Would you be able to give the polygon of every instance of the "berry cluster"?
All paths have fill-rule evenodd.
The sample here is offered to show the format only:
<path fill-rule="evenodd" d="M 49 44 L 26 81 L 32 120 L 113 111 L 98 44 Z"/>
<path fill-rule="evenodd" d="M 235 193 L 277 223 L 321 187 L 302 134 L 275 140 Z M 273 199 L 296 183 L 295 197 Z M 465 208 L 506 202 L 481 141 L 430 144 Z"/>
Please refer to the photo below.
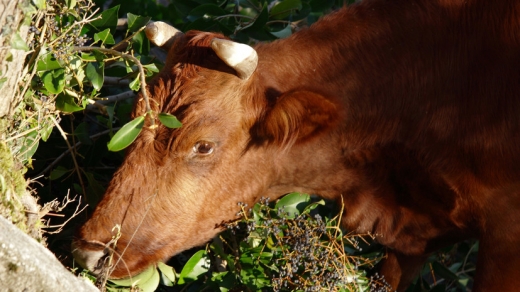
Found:
<path fill-rule="evenodd" d="M 373 265 L 374 260 L 347 254 L 344 248 L 348 247 L 351 250 L 361 251 L 357 236 L 348 235 L 344 236 L 342 231 L 338 224 L 338 217 L 324 220 L 321 215 L 311 209 L 306 211 L 293 213 L 286 211 L 285 206 L 271 207 L 268 198 L 261 198 L 260 203 L 246 211 L 247 204 L 239 203 L 241 210 L 236 216 L 243 216 L 243 220 L 226 225 L 234 235 L 238 235 L 246 241 L 251 238 L 262 239 L 262 250 L 273 254 L 270 267 L 274 267 L 270 272 L 271 278 L 271 286 L 273 291 L 356 291 L 358 278 L 362 277 L 366 279 L 364 270 L 359 268 Z M 377 287 L 382 287 L 380 291 L 385 291 L 384 279 L 374 277 Z"/>
<path fill-rule="evenodd" d="M 89 40 L 85 34 L 81 36 L 82 25 L 80 22 L 93 4 L 87 0 L 80 0 L 76 2 L 76 6 L 72 9 L 66 7 L 64 1 L 54 0 L 47 0 L 47 7 L 43 19 L 35 18 L 29 29 L 29 33 L 34 33 L 34 36 L 29 45 L 31 49 L 35 49 L 47 46 L 53 57 L 59 61 L 64 62 L 71 59 L 71 48 L 74 46 L 83 46 Z M 43 38 L 40 36 L 44 32 Z"/>

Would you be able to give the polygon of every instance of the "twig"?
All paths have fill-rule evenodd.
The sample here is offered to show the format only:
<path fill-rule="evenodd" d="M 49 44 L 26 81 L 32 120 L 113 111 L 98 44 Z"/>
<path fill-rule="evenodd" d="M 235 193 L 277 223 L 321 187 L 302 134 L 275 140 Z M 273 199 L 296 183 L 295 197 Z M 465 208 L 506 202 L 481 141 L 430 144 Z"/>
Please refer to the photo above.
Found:
<path fill-rule="evenodd" d="M 75 46 L 73 51 L 95 51 L 95 50 L 106 53 L 118 56 L 123 58 L 128 59 L 138 66 L 139 70 L 139 75 L 141 83 L 141 92 L 145 101 L 147 113 L 151 114 L 152 112 L 150 105 L 149 100 L 148 94 L 146 88 L 146 83 L 144 69 L 142 65 L 138 59 L 131 55 L 127 54 L 121 53 L 115 50 L 97 47 L 93 47 Z M 153 116 L 150 120 L 151 125 L 154 126 L 155 122 Z"/>
<path fill-rule="evenodd" d="M 145 29 L 145 25 L 138 30 L 121 41 L 117 44 L 111 47 L 112 51 L 113 50 L 119 51 L 124 49 L 122 47 L 126 44 L 124 43 L 129 43 L 130 40 L 139 33 Z M 119 24 L 119 19 L 118 22 Z"/>
<path fill-rule="evenodd" d="M 53 168 L 56 164 L 73 150 L 74 150 L 83 143 L 79 141 L 71 148 L 69 148 L 52 162 L 42 171 L 36 176 L 42 176 Z M 92 139 L 109 133 L 112 131 L 115 131 L 119 129 L 120 129 L 120 127 L 117 127 L 97 133 L 89 137 Z"/>
<path fill-rule="evenodd" d="M 66 221 L 61 224 L 57 225 L 50 225 L 46 227 L 49 228 L 58 228 L 57 230 L 51 231 L 47 231 L 48 234 L 56 234 L 61 232 L 66 224 L 75 217 L 86 209 L 88 205 L 85 205 L 80 211 L 79 209 L 81 205 L 81 197 L 80 195 L 76 209 L 73 213 Z M 58 211 L 62 211 L 64 207 L 70 203 L 74 202 L 76 200 L 77 196 L 71 199 L 70 200 L 69 195 L 68 193 L 62 204 L 62 208 L 59 208 Z M 58 214 L 54 214 L 54 216 L 60 215 Z M 50 215 L 48 212 L 46 215 Z"/>
<path fill-rule="evenodd" d="M 117 77 L 105 76 L 104 79 L 104 84 L 115 85 L 117 85 L 128 86 L 130 82 L 128 79 L 120 78 L 122 77 Z"/>
<path fill-rule="evenodd" d="M 122 93 L 110 96 L 105 97 L 105 98 L 97 100 L 92 104 L 87 105 L 86 109 L 87 111 L 91 111 L 99 107 L 103 107 L 105 105 L 109 103 L 120 101 L 135 97 L 137 95 L 132 91 L 127 91 Z"/>
<path fill-rule="evenodd" d="M 67 135 L 63 130 L 59 124 L 53 116 L 49 117 L 51 118 L 56 127 L 59 131 L 66 143 L 70 151 L 69 151 L 70 153 L 73 149 L 69 142 L 67 138 Z M 86 190 L 83 181 L 80 169 L 76 159 L 75 155 L 72 155 L 72 157 L 79 180 L 82 188 L 83 194 L 86 194 Z"/>

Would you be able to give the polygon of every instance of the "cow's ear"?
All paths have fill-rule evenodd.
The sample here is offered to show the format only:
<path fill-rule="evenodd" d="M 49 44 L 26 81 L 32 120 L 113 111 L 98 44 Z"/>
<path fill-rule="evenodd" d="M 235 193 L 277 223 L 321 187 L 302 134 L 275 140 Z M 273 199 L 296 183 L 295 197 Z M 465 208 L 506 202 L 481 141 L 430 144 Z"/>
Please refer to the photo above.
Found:
<path fill-rule="evenodd" d="M 266 112 L 264 117 L 253 127 L 253 139 L 258 142 L 267 141 L 283 146 L 289 145 L 307 140 L 329 129 L 338 121 L 339 114 L 337 104 L 320 94 L 311 91 L 303 90 L 299 90 L 286 93 L 281 95 L 270 109 Z"/>

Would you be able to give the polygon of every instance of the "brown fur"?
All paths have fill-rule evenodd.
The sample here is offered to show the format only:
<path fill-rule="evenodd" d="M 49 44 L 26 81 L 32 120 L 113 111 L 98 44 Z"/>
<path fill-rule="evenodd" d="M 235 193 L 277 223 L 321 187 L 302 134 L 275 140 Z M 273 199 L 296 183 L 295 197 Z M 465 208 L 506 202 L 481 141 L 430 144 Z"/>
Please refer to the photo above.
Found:
<path fill-rule="evenodd" d="M 122 235 L 116 247 L 126 265 L 118 264 L 111 276 L 122 277 L 141 271 L 153 262 L 163 260 L 183 250 L 203 243 L 219 232 L 218 223 L 235 218 L 238 201 L 252 204 L 262 196 L 278 197 L 290 191 L 303 191 L 346 202 L 343 224 L 348 228 L 376 234 L 377 240 L 388 248 L 388 258 L 382 263 L 381 272 L 394 288 L 403 292 L 429 254 L 441 247 L 468 238 L 481 239 L 474 291 L 515 291 L 520 284 L 520 265 L 516 259 L 520 246 L 520 1 L 454 0 L 367 0 L 327 16 L 309 29 L 301 31 L 286 39 L 255 47 L 259 57 L 258 68 L 249 80 L 241 80 L 208 48 L 211 39 L 222 35 L 190 31 L 171 48 L 165 69 L 149 86 L 154 109 L 175 114 L 185 125 L 173 131 L 162 126 L 144 130 L 127 152 L 126 158 L 92 217 L 81 229 L 75 243 L 81 261 L 89 258 L 89 252 L 102 249 L 97 243 L 107 243 L 111 238 L 113 225 L 122 224 Z M 197 141 L 208 141 L 216 145 L 212 154 L 202 155 L 192 151 Z M 134 116 L 144 114 L 144 105 L 141 99 L 136 105 Z"/>

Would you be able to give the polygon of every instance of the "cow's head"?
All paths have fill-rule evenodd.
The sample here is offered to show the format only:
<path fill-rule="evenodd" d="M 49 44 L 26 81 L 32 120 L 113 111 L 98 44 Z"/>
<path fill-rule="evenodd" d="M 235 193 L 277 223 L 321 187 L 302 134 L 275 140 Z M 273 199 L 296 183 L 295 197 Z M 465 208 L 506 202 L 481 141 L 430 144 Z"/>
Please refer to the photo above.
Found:
<path fill-rule="evenodd" d="M 153 128 L 148 115 L 143 131 L 127 150 L 124 162 L 114 176 L 102 200 L 91 217 L 79 231 L 73 243 L 73 253 L 80 264 L 95 272 L 100 270 L 98 264 L 110 247 L 117 232 L 113 228 L 120 224 L 120 235 L 115 246 L 115 265 L 110 277 L 120 278 L 136 274 L 155 262 L 164 260 L 188 248 L 203 244 L 221 231 L 221 223 L 237 218 L 238 201 L 251 205 L 262 196 L 278 197 L 297 188 L 292 178 L 282 178 L 287 172 L 283 159 L 292 149 L 324 131 L 337 121 L 335 105 L 319 93 L 301 89 L 284 92 L 266 86 L 261 70 L 256 52 L 252 47 L 230 41 L 221 35 L 199 32 L 180 33 L 155 23 L 146 30 L 151 40 L 161 45 L 165 43 L 170 47 L 166 65 L 157 78 L 148 85 L 152 107 L 155 112 L 167 112 L 176 116 L 184 125 L 178 129 L 170 129 L 155 121 Z M 133 111 L 133 117 L 143 115 L 146 110 L 144 102 L 139 96 Z"/>

